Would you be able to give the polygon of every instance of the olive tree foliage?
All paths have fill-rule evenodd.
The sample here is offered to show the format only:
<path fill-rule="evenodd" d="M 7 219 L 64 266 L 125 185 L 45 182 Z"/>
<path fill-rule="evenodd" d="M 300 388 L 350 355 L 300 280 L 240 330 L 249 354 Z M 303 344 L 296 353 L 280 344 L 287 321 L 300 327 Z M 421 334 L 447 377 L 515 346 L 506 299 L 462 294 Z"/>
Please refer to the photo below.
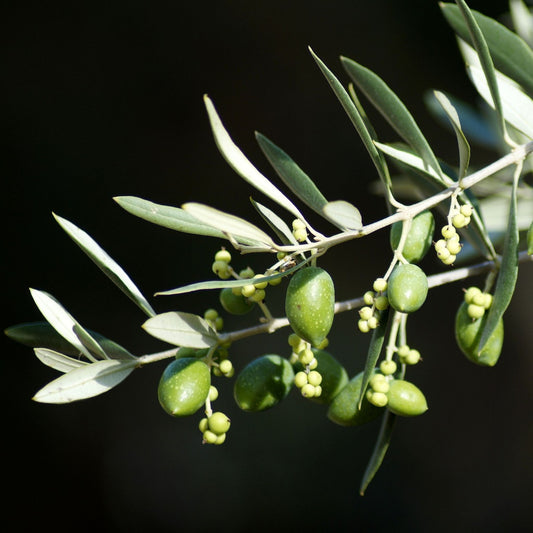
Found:
<path fill-rule="evenodd" d="M 259 132 L 256 139 L 273 170 L 274 181 L 262 174 L 231 139 L 211 98 L 203 97 L 217 148 L 233 170 L 260 194 L 250 200 L 264 223 L 264 227 L 202 203 L 187 203 L 179 207 L 160 205 L 138 197 L 126 196 L 114 198 L 121 208 L 146 221 L 181 232 L 228 241 L 213 263 L 214 279 L 159 292 L 158 296 L 172 296 L 204 290 L 217 292 L 226 311 L 243 315 L 243 329 L 225 332 L 217 312 L 200 316 L 180 310 L 158 314 L 125 271 L 87 233 L 68 220 L 54 214 L 59 225 L 86 254 L 148 317 L 142 328 L 150 335 L 170 344 L 168 350 L 144 355 L 133 354 L 118 344 L 82 326 L 50 293 L 30 288 L 32 297 L 46 321 L 16 325 L 5 330 L 9 337 L 33 348 L 41 362 L 62 374 L 35 394 L 34 401 L 59 404 L 90 398 L 110 390 L 142 366 L 170 359 L 160 391 L 160 402 L 171 415 L 191 414 L 205 405 L 204 442 L 219 444 L 230 427 L 227 418 L 212 415 L 217 390 L 209 387 L 209 375 L 232 377 L 231 345 L 246 337 L 272 333 L 288 327 L 292 352 L 288 358 L 276 356 L 250 362 L 235 379 L 235 397 L 238 407 L 256 411 L 276 406 L 294 385 L 305 395 L 329 405 L 330 420 L 345 425 L 358 425 L 376 417 L 382 419 L 376 445 L 361 483 L 362 495 L 381 464 L 398 418 L 422 414 L 427 408 L 425 395 L 408 380 L 408 367 L 418 361 L 419 355 L 407 345 L 408 317 L 424 303 L 428 289 L 485 274 L 485 286 L 468 290 L 456 320 L 457 347 L 474 363 L 493 367 L 500 355 L 503 336 L 503 317 L 514 293 L 520 263 L 533 260 L 533 190 L 526 177 L 532 170 L 528 157 L 533 149 L 533 16 L 522 0 L 510 0 L 511 29 L 469 8 L 463 0 L 441 4 L 442 14 L 455 33 L 468 76 L 487 106 L 479 111 L 451 95 L 434 90 L 427 99 L 428 109 L 456 135 L 459 163 L 442 162 L 399 97 L 375 72 L 344 56 L 339 60 L 350 82 L 345 86 L 311 49 L 310 54 L 355 129 L 376 170 L 386 204 L 386 217 L 369 223 L 350 199 L 328 201 L 305 171 L 282 149 Z M 382 230 L 391 231 L 391 264 L 366 294 L 343 302 L 334 300 L 333 281 L 318 265 L 328 249 Z M 370 336 L 365 367 L 349 381 L 341 364 L 325 352 L 334 314 L 344 312 L 354 314 L 354 335 L 364 333 Z M 231 267 L 231 253 L 264 255 L 268 264 L 258 281 L 251 272 L 237 272 Z M 374 106 L 398 134 L 398 143 L 382 143 L 363 106 Z M 266 290 L 287 279 L 287 296 L 285 316 L 275 317 L 267 305 Z M 494 162 L 482 169 L 470 166 L 470 141 L 486 144 L 495 154 Z M 427 277 L 416 264 L 425 253 L 435 253 L 443 263 L 441 273 Z M 306 220 L 306 208 L 330 222 L 331 232 L 323 235 Z M 198 378 L 185 363 L 174 364 L 185 357 L 203 362 L 201 392 L 196 389 Z M 244 314 L 256 305 L 263 315 L 257 323 L 247 323 Z M 259 202 L 264 195 L 279 208 L 276 212 Z M 434 227 L 433 212 L 446 220 L 444 227 Z M 279 177 L 292 194 L 288 196 L 274 184 Z M 415 232 L 423 214 L 431 217 Z"/>

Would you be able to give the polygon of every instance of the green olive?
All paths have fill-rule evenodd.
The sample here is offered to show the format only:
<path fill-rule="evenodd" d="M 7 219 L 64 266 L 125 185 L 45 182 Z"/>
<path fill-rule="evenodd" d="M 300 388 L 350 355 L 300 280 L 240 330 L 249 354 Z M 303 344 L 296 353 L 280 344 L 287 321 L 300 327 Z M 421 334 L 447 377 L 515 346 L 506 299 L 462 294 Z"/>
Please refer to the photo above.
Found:
<path fill-rule="evenodd" d="M 327 336 L 333 323 L 335 298 L 333 281 L 328 273 L 323 269 L 311 266 L 302 268 L 291 278 L 287 289 L 285 307 L 287 317 L 292 328 L 299 337 L 309 342 L 314 346 L 318 346 Z"/>
<path fill-rule="evenodd" d="M 428 408 L 426 398 L 420 389 L 410 382 L 402 380 L 394 380 L 390 382 L 390 387 L 387 394 L 388 400 L 387 408 L 394 414 L 407 417 L 416 416 L 424 413 Z"/>
<path fill-rule="evenodd" d="M 312 401 L 322 404 L 329 404 L 338 393 L 345 387 L 348 382 L 348 375 L 345 369 L 336 358 L 326 351 L 313 348 L 314 356 L 318 363 L 316 369 L 322 377 L 321 385 L 322 389 L 322 393 L 319 397 L 311 398 Z M 294 372 L 302 371 L 304 367 L 301 363 L 294 364 Z"/>
<path fill-rule="evenodd" d="M 255 304 L 256 303 L 250 301 L 242 295 L 238 295 L 234 294 L 231 288 L 225 288 L 220 291 L 219 299 L 222 306 L 228 313 L 235 315 L 242 315 L 246 314 L 252 310 Z"/>
<path fill-rule="evenodd" d="M 424 211 L 413 218 L 405 243 L 402 253 L 405 259 L 410 263 L 418 263 L 427 253 L 432 243 L 435 225 L 433 214 L 429 211 Z M 400 242 L 402 231 L 402 221 L 394 223 L 391 227 L 390 236 L 390 243 L 393 251 L 397 249 Z"/>
<path fill-rule="evenodd" d="M 173 416 L 179 417 L 194 414 L 204 403 L 209 393 L 211 383 L 210 368 L 203 362 L 197 358 L 184 358 L 176 359 L 169 364 L 164 371 L 161 377 L 158 388 L 158 394 L 159 402 L 166 412 Z"/>
<path fill-rule="evenodd" d="M 361 409 L 356 408 L 361 389 L 363 378 L 363 371 L 353 378 L 349 382 L 336 396 L 330 404 L 327 415 L 330 420 L 335 423 L 344 426 L 358 426 L 369 422 L 375 419 L 383 413 L 383 409 L 371 404 L 365 396 L 362 402 Z"/>
<path fill-rule="evenodd" d="M 422 306 L 426 299 L 428 291 L 428 285 L 427 278 L 421 268 L 416 265 L 408 264 L 399 264 L 394 270 L 389 279 L 387 295 L 391 306 L 396 310 L 405 313 L 410 313 L 416 311 Z"/>
<path fill-rule="evenodd" d="M 504 330 L 503 319 L 500 319 L 494 331 L 483 349 L 478 356 L 477 349 L 488 316 L 487 312 L 480 318 L 473 320 L 468 313 L 468 302 L 462 302 L 456 315 L 455 324 L 455 335 L 458 346 L 466 357 L 473 363 L 483 366 L 494 366 L 498 360 L 502 349 L 503 344 Z"/>
<path fill-rule="evenodd" d="M 292 366 L 286 358 L 270 354 L 259 357 L 248 364 L 239 374 L 234 385 L 234 398 L 239 407 L 245 411 L 254 412 L 266 410 L 274 406 L 286 397 L 290 391 L 294 380 L 294 372 Z"/>

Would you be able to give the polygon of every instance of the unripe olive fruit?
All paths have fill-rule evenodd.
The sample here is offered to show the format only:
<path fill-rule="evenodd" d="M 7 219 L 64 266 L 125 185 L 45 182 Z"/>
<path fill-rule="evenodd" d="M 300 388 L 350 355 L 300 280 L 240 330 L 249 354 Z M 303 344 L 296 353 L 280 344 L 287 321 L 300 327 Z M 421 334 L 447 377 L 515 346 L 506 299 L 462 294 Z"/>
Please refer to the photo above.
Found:
<path fill-rule="evenodd" d="M 360 411 L 357 404 L 361 389 L 363 378 L 363 371 L 353 378 L 349 382 L 334 398 L 329 407 L 327 415 L 331 421 L 342 426 L 358 426 L 364 424 L 373 420 L 383 413 L 383 409 L 377 407 L 369 402 L 365 396 L 363 399 Z"/>
<path fill-rule="evenodd" d="M 287 396 L 293 384 L 294 378 L 294 371 L 288 360 L 277 355 L 270 354 L 259 357 L 248 364 L 239 374 L 234 385 L 234 397 L 236 402 L 241 409 L 251 412 L 263 411 L 274 406 Z"/>
<path fill-rule="evenodd" d="M 387 294 L 391 307 L 398 311 L 405 313 L 410 313 L 416 311 L 422 306 L 426 299 L 428 291 L 428 285 L 427 278 L 421 268 L 416 265 L 410 264 L 399 264 L 393 271 L 389 279 L 388 290 Z"/>
<path fill-rule="evenodd" d="M 455 324 L 455 335 L 458 346 L 466 357 L 474 363 L 483 366 L 494 366 L 499 358 L 503 344 L 504 330 L 503 319 L 500 319 L 494 331 L 483 349 L 479 355 L 477 353 L 477 348 L 489 313 L 486 313 L 480 318 L 473 320 L 469 314 L 468 310 L 469 304 L 464 301 L 460 306 L 456 315 Z"/>
<path fill-rule="evenodd" d="M 420 389 L 410 382 L 402 380 L 392 380 L 387 394 L 388 400 L 387 408 L 394 414 L 407 417 L 416 416 L 424 413 L 428 408 L 426 398 Z"/>
<path fill-rule="evenodd" d="M 158 395 L 159 401 L 164 410 L 171 415 L 177 417 L 190 415 L 195 413 L 204 403 L 209 393 L 211 382 L 211 376 L 209 368 L 204 362 L 195 358 L 182 358 L 172 361 L 166 368 L 161 377 L 158 388 Z"/>
<path fill-rule="evenodd" d="M 220 412 L 214 412 L 207 420 L 209 430 L 218 435 L 225 433 L 229 430 L 231 424 L 229 418 L 224 413 Z"/>
<path fill-rule="evenodd" d="M 405 259 L 411 263 L 418 263 L 426 254 L 432 243 L 433 236 L 435 225 L 433 214 L 429 211 L 424 211 L 413 218 L 405 243 L 402 253 Z M 402 221 L 394 223 L 391 227 L 390 236 L 390 243 L 393 250 L 396 250 L 400 242 L 402 231 Z"/>
<path fill-rule="evenodd" d="M 347 385 L 349 378 L 346 370 L 340 362 L 332 355 L 328 352 L 323 350 L 313 349 L 314 356 L 317 362 L 316 368 L 322 377 L 320 384 L 322 388 L 322 392 L 320 396 L 312 399 L 314 402 L 322 404 L 329 404 L 342 389 Z M 295 372 L 301 371 L 304 366 L 300 363 L 295 363 L 294 368 Z"/>
<path fill-rule="evenodd" d="M 242 294 L 237 295 L 233 293 L 232 288 L 225 288 L 221 290 L 219 295 L 219 299 L 222 306 L 228 313 L 236 315 L 243 315 L 251 311 L 255 304 L 246 299 Z"/>
<path fill-rule="evenodd" d="M 286 315 L 293 330 L 298 336 L 316 346 L 320 344 L 327 336 L 333 323 L 335 298 L 333 281 L 326 271 L 318 267 L 311 266 L 300 269 L 291 279 L 287 288 L 285 307 Z"/>

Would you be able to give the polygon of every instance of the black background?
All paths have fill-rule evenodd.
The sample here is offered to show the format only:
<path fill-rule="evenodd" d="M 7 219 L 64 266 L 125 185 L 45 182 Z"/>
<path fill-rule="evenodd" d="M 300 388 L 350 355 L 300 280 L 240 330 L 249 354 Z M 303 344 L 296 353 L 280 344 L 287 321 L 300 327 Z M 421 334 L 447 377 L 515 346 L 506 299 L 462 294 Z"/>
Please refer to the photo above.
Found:
<path fill-rule="evenodd" d="M 178 234 L 132 217 L 111 200 L 116 195 L 133 195 L 173 206 L 196 200 L 259 221 L 247 199 L 252 191 L 224 162 L 214 145 L 202 101 L 202 94 L 209 93 L 233 138 L 259 169 L 274 178 L 254 140 L 254 129 L 262 132 L 287 151 L 311 175 L 329 199 L 346 198 L 359 206 L 367 223 L 385 215 L 383 200 L 368 191 L 376 174 L 355 132 L 310 56 L 308 44 L 346 84 L 338 59 L 341 54 L 355 59 L 381 75 L 410 108 L 440 157 L 457 160 L 454 136 L 435 123 L 421 103 L 424 92 L 435 87 L 475 102 L 450 30 L 441 17 L 437 3 L 424 0 L 338 1 L 127 2 L 13 3 L 4 19 L 5 129 L 8 138 L 3 163 L 4 288 L 4 326 L 41 319 L 27 289 L 33 287 L 52 293 L 83 325 L 114 339 L 138 355 L 167 347 L 139 329 L 146 317 L 113 286 L 55 224 L 52 210 L 89 232 L 126 270 L 145 294 L 213 277 L 209 268 L 220 241 Z M 425 361 L 409 374 L 425 392 L 431 409 L 417 420 L 400 420 L 383 467 L 362 499 L 357 489 L 378 430 L 376 424 L 356 430 L 338 427 L 327 421 L 323 407 L 307 403 L 295 393 L 274 410 L 255 415 L 239 412 L 231 399 L 231 382 L 218 381 L 221 397 L 215 405 L 229 414 L 233 423 L 225 446 L 202 446 L 196 417 L 174 420 L 159 408 L 155 389 L 165 362 L 139 370 L 106 395 L 74 404 L 55 406 L 31 402 L 32 395 L 58 374 L 35 359 L 30 350 L 3 338 L 0 365 L 4 411 L 2 523 L 12 532 L 38 527 L 62 531 L 265 531 L 269 530 L 442 531 L 525 531 L 530 523 L 531 457 L 533 438 L 530 414 L 533 340 L 529 310 L 532 286 L 530 264 L 520 270 L 518 291 L 506 315 L 506 341 L 501 360 L 494 369 L 475 367 L 461 356 L 453 340 L 453 317 L 461 298 L 461 284 L 435 289 L 423 310 L 409 321 L 410 344 L 420 348 Z M 390 258 L 386 231 L 333 250 L 320 263 L 335 276 L 338 300 L 361 295 L 387 267 Z M 362 369 L 368 338 L 354 332 L 354 314 L 337 317 L 329 346 L 352 375 Z M 265 352 L 287 353 L 286 331 L 237 343 L 231 353 L 236 367 Z M 171 298 L 150 298 L 158 312 L 175 309 L 199 313 L 217 303 L 214 292 Z M 496 17 L 508 8 L 505 1 L 471 1 L 470 6 Z M 264 257 L 234 257 L 235 267 L 265 268 Z M 282 315 L 283 288 L 269 291 L 273 314 Z M 369 109 L 383 140 L 397 140 L 389 128 Z M 474 164 L 488 163 L 494 155 L 474 146 Z M 423 264 L 429 274 L 442 268 L 432 256 Z M 243 327 L 243 323 L 227 318 L 227 329 Z"/>

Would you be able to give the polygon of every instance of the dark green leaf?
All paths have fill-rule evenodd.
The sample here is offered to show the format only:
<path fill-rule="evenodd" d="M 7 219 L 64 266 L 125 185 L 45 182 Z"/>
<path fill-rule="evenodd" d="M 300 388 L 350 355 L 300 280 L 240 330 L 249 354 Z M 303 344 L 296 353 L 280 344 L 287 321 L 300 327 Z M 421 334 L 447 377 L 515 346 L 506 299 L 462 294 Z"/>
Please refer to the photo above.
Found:
<path fill-rule="evenodd" d="M 496 69 L 513 79 L 525 89 L 529 94 L 533 96 L 533 51 L 520 37 L 495 20 L 476 11 L 471 11 L 486 41 Z M 471 45 L 474 46 L 467 24 L 462 15 L 458 6 L 451 3 L 441 3 L 441 9 L 446 19 L 457 34 Z"/>
<path fill-rule="evenodd" d="M 396 415 L 392 414 L 390 411 L 386 410 L 383 417 L 378 437 L 373 452 L 366 469 L 360 486 L 360 495 L 364 495 L 365 491 L 379 469 L 389 446 L 396 419 Z"/>
<path fill-rule="evenodd" d="M 519 177 L 519 173 L 516 172 L 513 184 L 513 189 L 510 201 L 510 207 L 507 233 L 505 238 L 499 273 L 494 293 L 491 307 L 481 335 L 478 347 L 478 354 L 482 351 L 498 324 L 509 304 L 513 295 L 518 275 L 518 261 L 519 233 L 517 223 L 517 190 Z"/>
<path fill-rule="evenodd" d="M 298 243 L 294 237 L 292 231 L 284 221 L 278 215 L 268 208 L 250 198 L 251 203 L 258 212 L 276 234 L 283 244 L 288 244 L 297 245 Z"/>
<path fill-rule="evenodd" d="M 380 77 L 368 69 L 348 58 L 342 57 L 341 61 L 346 71 L 353 81 L 396 131 L 415 151 L 423 160 L 425 164 L 437 174 L 441 176 L 441 170 L 437 160 L 428 142 L 423 135 L 411 114 L 399 98 L 385 83 Z"/>
<path fill-rule="evenodd" d="M 360 410 L 367 387 L 380 355 L 383 345 L 388 323 L 389 309 L 383 311 L 380 317 L 378 327 L 373 332 L 367 355 L 359 398 L 357 402 Z"/>

